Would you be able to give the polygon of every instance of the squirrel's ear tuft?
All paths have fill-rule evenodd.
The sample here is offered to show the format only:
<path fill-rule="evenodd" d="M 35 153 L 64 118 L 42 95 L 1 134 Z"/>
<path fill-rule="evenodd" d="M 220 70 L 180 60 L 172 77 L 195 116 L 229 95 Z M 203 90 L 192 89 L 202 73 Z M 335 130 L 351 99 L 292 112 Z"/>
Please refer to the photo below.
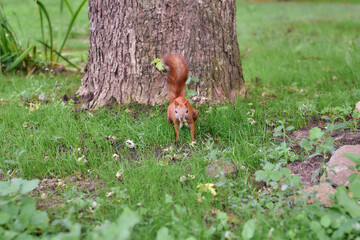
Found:
<path fill-rule="evenodd" d="M 186 107 L 188 105 L 189 101 L 190 100 L 186 100 L 184 104 Z"/>
<path fill-rule="evenodd" d="M 176 100 L 173 102 L 175 106 L 176 108 L 179 104 Z"/>

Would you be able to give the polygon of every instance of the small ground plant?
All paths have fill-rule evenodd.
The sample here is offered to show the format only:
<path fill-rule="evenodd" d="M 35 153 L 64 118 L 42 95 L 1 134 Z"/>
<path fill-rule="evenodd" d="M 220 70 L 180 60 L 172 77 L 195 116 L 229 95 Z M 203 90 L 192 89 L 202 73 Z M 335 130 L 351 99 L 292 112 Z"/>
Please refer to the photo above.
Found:
<path fill-rule="evenodd" d="M 327 153 L 333 154 L 334 152 L 334 140 L 329 136 L 325 137 L 325 133 L 319 128 L 317 127 L 313 127 L 309 132 L 310 136 L 301 140 L 300 145 L 306 152 L 306 153 L 310 153 L 315 147 L 315 152 L 309 156 L 308 155 L 308 159 L 313 157 L 322 154 L 320 155 L 326 156 Z"/>

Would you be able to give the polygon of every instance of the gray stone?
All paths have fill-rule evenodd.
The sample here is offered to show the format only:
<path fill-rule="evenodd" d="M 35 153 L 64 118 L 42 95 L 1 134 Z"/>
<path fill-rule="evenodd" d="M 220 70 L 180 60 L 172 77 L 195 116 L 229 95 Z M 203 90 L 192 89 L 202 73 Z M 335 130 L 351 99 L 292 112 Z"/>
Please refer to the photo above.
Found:
<path fill-rule="evenodd" d="M 357 102 L 355 106 L 355 110 L 360 111 L 360 101 L 358 102 Z"/>
<path fill-rule="evenodd" d="M 335 152 L 333 156 L 329 159 L 327 170 L 326 168 L 327 174 L 327 178 L 324 173 L 319 182 L 323 182 L 327 179 L 331 180 L 331 184 L 337 186 L 342 185 L 349 186 L 348 178 L 351 174 L 356 173 L 356 171 L 348 168 L 350 166 L 356 166 L 356 164 L 354 163 L 346 157 L 345 158 L 344 153 L 351 153 L 360 154 L 360 145 L 344 145 Z"/>
<path fill-rule="evenodd" d="M 318 199 L 323 206 L 329 207 L 332 203 L 331 199 L 329 198 L 329 194 L 332 194 L 336 192 L 336 189 L 335 189 L 329 184 L 325 182 L 324 182 L 317 185 L 303 188 L 303 192 L 306 192 L 307 199 L 306 203 L 311 204 L 315 202 L 315 200 L 311 197 L 316 191 L 316 199 Z M 310 195 L 310 196 L 307 195 L 311 194 Z"/>

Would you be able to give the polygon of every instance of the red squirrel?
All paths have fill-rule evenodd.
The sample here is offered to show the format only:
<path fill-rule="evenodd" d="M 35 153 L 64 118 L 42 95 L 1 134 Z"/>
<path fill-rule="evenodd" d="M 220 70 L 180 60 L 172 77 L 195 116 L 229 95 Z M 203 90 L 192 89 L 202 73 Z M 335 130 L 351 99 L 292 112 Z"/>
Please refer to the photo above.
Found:
<path fill-rule="evenodd" d="M 163 63 L 170 68 L 170 72 L 168 78 L 168 97 L 170 104 L 168 108 L 167 119 L 167 123 L 173 123 L 175 131 L 176 139 L 176 143 L 179 139 L 179 130 L 184 124 L 188 126 L 190 130 L 192 140 L 195 141 L 195 122 L 198 117 L 198 113 L 185 97 L 185 83 L 188 77 L 189 69 L 183 56 L 176 54 L 166 54 L 163 58 Z"/>

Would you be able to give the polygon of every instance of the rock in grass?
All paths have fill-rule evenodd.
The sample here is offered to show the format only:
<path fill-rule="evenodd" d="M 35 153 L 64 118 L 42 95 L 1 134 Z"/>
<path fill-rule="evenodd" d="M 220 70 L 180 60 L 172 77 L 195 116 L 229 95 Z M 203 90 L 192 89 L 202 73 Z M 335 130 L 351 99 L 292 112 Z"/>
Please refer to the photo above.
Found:
<path fill-rule="evenodd" d="M 360 154 L 360 145 L 344 145 L 338 149 L 330 159 L 328 163 L 328 166 L 326 170 L 327 172 L 327 176 L 326 176 L 325 172 L 319 181 L 323 182 L 327 179 L 331 181 L 331 184 L 337 186 L 342 185 L 349 186 L 348 178 L 351 174 L 356 173 L 356 171 L 348 168 L 350 166 L 356 166 L 356 164 L 343 155 L 345 154 L 343 153 L 351 153 Z"/>
<path fill-rule="evenodd" d="M 355 110 L 360 111 L 360 101 L 358 102 L 357 102 L 355 106 Z"/>
<path fill-rule="evenodd" d="M 332 202 L 328 195 L 336 192 L 336 189 L 335 189 L 329 184 L 325 182 L 323 182 L 318 185 L 307 187 L 306 186 L 303 190 L 304 193 L 305 191 L 306 195 L 310 194 L 311 195 L 307 197 L 307 201 L 305 201 L 309 204 L 311 204 L 315 202 L 314 198 L 310 197 L 311 196 L 316 193 L 315 197 L 318 199 L 323 206 L 328 207 L 332 204 Z"/>
<path fill-rule="evenodd" d="M 237 172 L 237 170 L 236 165 L 228 161 L 222 161 L 216 160 L 215 163 L 211 164 L 206 167 L 206 173 L 211 176 L 216 176 L 220 174 L 224 174 L 226 176 L 230 176 L 228 175 L 235 176 L 236 176 Z"/>

